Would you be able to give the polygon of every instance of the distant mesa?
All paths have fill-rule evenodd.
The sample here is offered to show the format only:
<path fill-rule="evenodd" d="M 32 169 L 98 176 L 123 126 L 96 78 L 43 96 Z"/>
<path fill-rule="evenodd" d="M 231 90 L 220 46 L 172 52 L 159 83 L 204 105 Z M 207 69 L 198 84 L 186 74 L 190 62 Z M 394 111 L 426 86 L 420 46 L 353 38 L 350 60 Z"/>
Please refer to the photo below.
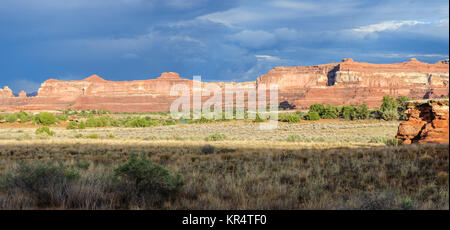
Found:
<path fill-rule="evenodd" d="M 103 82 L 107 81 L 105 80 L 99 76 L 95 74 L 90 76 L 89 77 L 84 79 L 83 81 L 96 82 Z"/>
<path fill-rule="evenodd" d="M 421 62 L 414 58 L 402 63 L 384 64 L 377 64 L 358 62 L 350 58 L 344 58 L 341 62 L 309 66 L 285 67 L 276 67 L 265 74 L 257 77 L 255 81 L 236 84 L 237 90 L 244 91 L 260 89 L 265 85 L 267 90 L 273 84 L 278 85 L 278 99 L 280 106 L 286 109 L 307 109 L 311 104 L 350 105 L 359 105 L 363 103 L 372 108 L 380 106 L 383 96 L 389 95 L 394 97 L 405 96 L 413 99 L 440 98 L 449 96 L 449 67 L 448 60 L 433 64 Z M 181 83 L 186 84 L 192 91 L 193 81 L 189 79 L 180 77 L 179 73 L 171 72 L 165 72 L 155 79 L 128 81 L 108 81 L 94 74 L 82 80 L 74 81 L 65 81 L 50 79 L 42 83 L 36 96 L 25 98 L 23 91 L 19 97 L 15 97 L 9 88 L 0 89 L 0 107 L 5 110 L 53 110 L 74 109 L 78 110 L 95 109 L 104 109 L 113 112 L 162 112 L 169 111 L 172 102 L 179 97 L 169 95 L 173 86 Z M 214 82 L 223 90 L 227 82 Z M 202 98 L 203 102 L 207 101 L 210 96 Z M 245 93 L 245 105 L 249 94 Z"/>
<path fill-rule="evenodd" d="M 183 79 L 178 75 L 180 74 L 173 72 L 165 72 L 161 74 L 161 76 L 156 79 L 174 80 L 179 80 Z"/>
<path fill-rule="evenodd" d="M 345 58 L 341 61 L 344 62 L 353 62 L 355 61 L 351 58 Z"/>

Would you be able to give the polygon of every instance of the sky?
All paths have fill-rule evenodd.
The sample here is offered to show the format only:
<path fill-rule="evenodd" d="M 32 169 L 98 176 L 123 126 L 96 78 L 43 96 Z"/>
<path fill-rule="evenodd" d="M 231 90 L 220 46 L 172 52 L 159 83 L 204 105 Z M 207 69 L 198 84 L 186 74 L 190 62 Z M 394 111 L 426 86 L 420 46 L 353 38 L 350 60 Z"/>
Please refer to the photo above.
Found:
<path fill-rule="evenodd" d="M 203 81 L 252 81 L 277 66 L 303 66 L 338 62 L 347 57 L 359 62 L 382 63 L 404 62 L 413 57 L 425 62 L 433 63 L 449 57 L 449 0 L 416 1 L 412 0 L 332 0 L 294 1 L 290 0 L 103 0 L 2 0 L 0 6 L 0 87 L 8 86 L 16 93 L 22 90 L 35 92 L 45 79 L 78 80 L 96 74 L 107 80 L 121 81 L 151 79 L 158 77 L 163 72 L 177 72 L 184 78 L 200 75 Z"/>

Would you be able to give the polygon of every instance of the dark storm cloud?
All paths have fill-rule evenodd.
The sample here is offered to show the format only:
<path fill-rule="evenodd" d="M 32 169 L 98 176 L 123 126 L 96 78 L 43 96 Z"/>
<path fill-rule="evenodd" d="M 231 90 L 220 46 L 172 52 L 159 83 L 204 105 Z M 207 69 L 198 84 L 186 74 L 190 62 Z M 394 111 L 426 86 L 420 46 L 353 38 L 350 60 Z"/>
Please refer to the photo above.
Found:
<path fill-rule="evenodd" d="M 449 1 L 314 1 L 272 0 L 268 1 L 240 0 L 229 1 L 201 0 L 196 1 L 166 0 L 149 1 L 145 0 L 5 0 L 0 6 L 0 86 L 9 85 L 15 92 L 24 89 L 30 91 L 46 78 L 79 79 L 95 73 L 109 80 L 125 80 L 153 78 L 166 71 L 175 71 L 186 77 L 201 75 L 205 80 L 242 81 L 253 80 L 275 66 L 310 65 L 339 61 L 346 56 L 359 61 L 382 63 L 405 61 L 412 56 L 427 62 L 434 62 L 448 57 Z"/>

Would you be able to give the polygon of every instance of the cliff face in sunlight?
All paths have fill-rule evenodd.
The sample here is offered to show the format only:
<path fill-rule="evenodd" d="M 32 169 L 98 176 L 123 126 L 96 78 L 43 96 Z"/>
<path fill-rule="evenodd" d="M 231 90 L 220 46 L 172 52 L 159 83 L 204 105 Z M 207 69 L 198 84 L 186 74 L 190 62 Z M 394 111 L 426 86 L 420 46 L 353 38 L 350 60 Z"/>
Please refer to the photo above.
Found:
<path fill-rule="evenodd" d="M 263 85 L 269 88 L 270 84 L 277 84 L 279 89 L 279 102 L 286 102 L 299 108 L 305 108 L 317 103 L 338 105 L 347 104 L 357 105 L 365 103 L 370 107 L 380 106 L 383 95 L 390 95 L 396 97 L 401 95 L 416 99 L 433 98 L 448 96 L 449 78 L 449 62 L 439 62 L 435 64 L 422 63 L 414 59 L 403 63 L 385 64 L 375 64 L 355 62 L 351 59 L 345 59 L 338 63 L 333 63 L 314 66 L 298 67 L 277 67 L 266 74 L 257 78 L 256 82 L 236 83 L 217 82 L 216 84 L 223 90 L 226 84 L 233 84 L 239 86 L 237 90 L 245 91 L 249 89 L 255 90 Z M 170 91 L 173 86 L 179 84 L 184 84 L 192 91 L 194 81 L 180 77 L 176 72 L 164 73 L 156 79 L 131 81 L 107 81 L 96 75 L 91 76 L 83 80 L 77 81 L 62 81 L 51 79 L 43 82 L 36 97 L 26 97 L 26 92 L 21 92 L 19 96 L 15 97 L 9 88 L 0 89 L 0 110 L 53 110 L 70 108 L 75 109 L 105 109 L 114 112 L 138 112 L 169 111 L 171 103 L 179 96 L 170 96 Z M 206 101 L 209 96 L 205 96 L 202 101 Z M 213 83 L 201 83 L 206 86 Z"/>
<path fill-rule="evenodd" d="M 408 103 L 407 107 L 408 121 L 402 122 L 399 126 L 397 136 L 400 139 L 406 144 L 417 143 L 449 143 L 449 99 L 446 100 L 437 100 L 413 101 Z"/>

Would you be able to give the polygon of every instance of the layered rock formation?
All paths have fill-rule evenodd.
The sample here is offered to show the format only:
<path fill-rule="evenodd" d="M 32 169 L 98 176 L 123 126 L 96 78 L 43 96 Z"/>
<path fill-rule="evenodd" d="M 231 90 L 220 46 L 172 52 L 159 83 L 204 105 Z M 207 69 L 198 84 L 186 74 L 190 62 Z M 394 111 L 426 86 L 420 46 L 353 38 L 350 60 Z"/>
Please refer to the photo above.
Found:
<path fill-rule="evenodd" d="M 412 59 L 407 62 L 391 64 L 380 64 L 360 63 L 350 59 L 345 59 L 340 63 L 334 63 L 316 66 L 300 67 L 277 67 L 257 80 L 257 85 L 275 83 L 280 85 L 279 97 L 281 101 L 287 101 L 299 108 L 305 108 L 315 103 L 340 105 L 345 104 L 352 104 L 357 105 L 365 103 L 370 107 L 380 106 L 382 97 L 386 95 L 396 96 L 406 96 L 414 99 L 435 98 L 448 96 L 449 78 L 449 65 L 442 63 L 430 64 L 417 61 L 417 59 Z"/>
<path fill-rule="evenodd" d="M 256 82 L 236 83 L 213 82 L 223 90 L 226 84 L 232 84 L 238 87 L 237 91 L 244 92 L 261 89 L 264 84 L 268 89 L 271 84 L 277 84 L 279 89 L 279 102 L 289 105 L 298 109 L 306 108 L 316 103 L 340 105 L 345 104 L 352 104 L 357 105 L 365 103 L 370 107 L 380 106 L 383 95 L 390 95 L 396 97 L 401 95 L 416 99 L 433 98 L 448 96 L 449 78 L 449 62 L 442 62 L 431 64 L 420 62 L 415 59 L 403 63 L 387 64 L 381 64 L 359 63 L 351 59 L 345 59 L 341 62 L 314 66 L 300 67 L 277 67 L 266 74 L 257 78 Z M 180 84 L 186 85 L 192 93 L 194 81 L 182 78 L 176 73 L 163 73 L 159 78 L 147 80 L 125 81 L 107 81 L 96 75 L 77 81 L 63 81 L 52 79 L 43 82 L 36 97 L 26 97 L 26 93 L 20 93 L 19 97 L 15 97 L 9 88 L 0 89 L 0 110 L 53 110 L 70 108 L 75 109 L 105 109 L 115 112 L 136 112 L 169 111 L 171 103 L 179 96 L 170 96 L 170 92 L 173 86 Z M 213 85 L 213 83 L 202 83 L 204 87 Z M 203 102 L 210 97 L 204 96 Z"/>
<path fill-rule="evenodd" d="M 449 143 L 449 99 L 446 100 L 426 100 L 409 102 L 407 106 L 408 121 L 403 122 L 399 125 L 398 132 L 396 137 L 402 140 L 404 144 L 419 143 Z"/>

